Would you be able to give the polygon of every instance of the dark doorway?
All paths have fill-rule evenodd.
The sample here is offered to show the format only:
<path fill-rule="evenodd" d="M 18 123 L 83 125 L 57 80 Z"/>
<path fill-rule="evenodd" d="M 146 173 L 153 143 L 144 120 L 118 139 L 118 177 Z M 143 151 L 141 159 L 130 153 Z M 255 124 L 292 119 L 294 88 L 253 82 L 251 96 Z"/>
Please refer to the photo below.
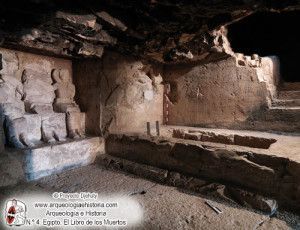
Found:
<path fill-rule="evenodd" d="M 279 57 L 280 61 L 281 76 L 285 82 L 300 82 L 300 63 L 299 59 L 300 49 L 300 11 L 291 11 L 289 12 L 276 13 L 272 12 L 258 12 L 239 21 L 228 26 L 228 37 L 234 52 L 250 55 L 255 53 L 261 56 L 266 56 L 275 55 Z"/>

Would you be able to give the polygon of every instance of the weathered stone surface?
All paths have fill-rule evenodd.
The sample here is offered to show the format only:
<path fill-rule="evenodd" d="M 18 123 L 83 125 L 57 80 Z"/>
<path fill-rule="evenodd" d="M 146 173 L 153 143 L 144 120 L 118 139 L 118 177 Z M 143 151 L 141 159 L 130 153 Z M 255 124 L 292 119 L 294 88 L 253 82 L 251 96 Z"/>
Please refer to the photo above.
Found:
<path fill-rule="evenodd" d="M 67 81 L 66 87 L 59 91 L 61 102 L 74 102 L 73 98 L 75 93 L 75 88 L 73 84 L 69 84 L 70 81 L 71 61 L 49 57 L 30 54 L 17 51 L 12 51 L 5 49 L 0 49 L 3 58 L 2 62 L 7 62 L 1 66 L 4 68 L 0 77 L 0 103 L 1 125 L 5 127 L 7 139 L 7 143 L 12 147 L 20 148 L 35 147 L 43 142 L 63 141 L 67 137 L 66 122 L 66 114 L 57 114 L 53 112 L 53 101 L 55 96 L 51 74 L 51 70 L 59 68 L 62 79 Z M 79 111 L 78 106 L 74 103 L 73 107 L 75 111 Z M 68 104 L 65 110 L 71 106 Z"/>
<path fill-rule="evenodd" d="M 75 112 L 68 112 L 67 115 L 67 124 L 68 136 L 71 138 L 77 138 L 84 137 L 85 135 L 85 123 L 86 117 L 85 113 Z"/>
<path fill-rule="evenodd" d="M 103 154 L 98 158 L 97 163 L 101 164 L 110 169 L 114 169 L 121 170 L 149 179 L 153 180 L 160 183 L 169 185 L 193 191 L 201 194 L 207 196 L 212 196 L 221 200 L 232 202 L 239 204 L 245 207 L 251 208 L 262 211 L 266 214 L 271 215 L 277 211 L 278 205 L 275 199 L 271 199 L 253 192 L 248 191 L 244 189 L 239 188 L 228 185 L 212 182 L 211 181 L 185 175 L 181 173 L 176 172 L 158 168 L 144 164 L 142 164 L 111 156 L 112 155 Z"/>
<path fill-rule="evenodd" d="M 44 176 L 60 172 L 60 171 L 76 167 L 93 163 L 97 155 L 102 149 L 103 142 L 98 136 L 93 138 L 87 138 L 64 143 L 56 145 L 41 147 L 42 148 L 29 149 L 24 151 L 23 154 L 25 154 L 25 160 L 23 164 L 24 169 L 27 180 L 35 180 Z"/>
<path fill-rule="evenodd" d="M 96 16 L 92 15 L 87 15 L 73 14 L 67 13 L 60 11 L 59 10 L 56 14 L 56 15 L 57 18 L 61 18 L 66 20 L 72 23 L 76 24 L 80 24 L 86 27 L 94 28 L 98 30 L 102 29 L 101 28 L 101 27 L 96 21 Z"/>
<path fill-rule="evenodd" d="M 51 77 L 47 73 L 39 72 L 35 70 L 29 69 L 24 69 L 22 76 L 22 81 L 24 89 L 24 97 L 25 105 L 27 112 L 45 114 L 53 111 L 52 106 L 53 101 L 55 97 L 54 90 L 52 83 Z"/>
<path fill-rule="evenodd" d="M 23 117 L 12 119 L 8 117 L 6 119 L 6 124 L 8 143 L 13 147 L 17 148 L 21 148 L 32 147 L 40 143 L 41 137 L 41 116 L 37 114 L 25 114 Z"/>
<path fill-rule="evenodd" d="M 87 57 L 94 56 L 100 58 L 102 57 L 104 51 L 104 47 L 102 46 L 96 46 L 92 44 L 88 44 L 84 43 L 82 47 L 79 49 L 78 54 L 80 54 Z"/>
<path fill-rule="evenodd" d="M 179 138 L 184 139 L 185 138 L 185 134 L 186 134 L 184 130 L 182 129 L 174 129 L 173 132 L 173 137 L 175 138 Z"/>
<path fill-rule="evenodd" d="M 1 50 L 1 53 L 0 53 L 2 57 L 1 63 L 0 74 L 3 75 L 7 75 L 11 76 L 15 74 L 18 70 L 19 66 L 19 61 L 17 56 L 16 53 L 7 51 Z"/>
<path fill-rule="evenodd" d="M 0 106 L 0 111 L 1 115 L 9 117 L 11 119 L 19 118 L 23 116 L 25 114 L 25 110 L 24 103 L 20 102 L 16 103 L 1 103 Z"/>
<path fill-rule="evenodd" d="M 56 69 L 52 71 L 52 78 L 54 82 L 55 82 L 53 86 L 55 90 L 55 94 L 56 96 L 54 104 L 54 110 L 57 112 L 80 112 L 79 108 L 76 104 L 74 100 L 75 92 L 75 85 L 72 83 L 70 74 L 68 70 L 66 69 Z"/>
<path fill-rule="evenodd" d="M 2 74 L 4 75 L 0 75 L 0 103 L 16 103 L 20 102 L 23 95 L 23 86 L 20 81 L 16 79 L 13 75 L 6 75 Z"/>
<path fill-rule="evenodd" d="M 17 152 L 21 150 L 19 150 L 13 149 L 16 151 L 8 151 L 6 150 L 0 153 L 0 163 L 1 161 L 0 168 L 0 187 L 2 187 L 14 185 L 25 181 L 24 171 L 22 162 L 24 161 L 24 154 L 23 153 Z"/>
<path fill-rule="evenodd" d="M 276 142 L 276 139 L 273 139 L 260 137 L 246 136 L 234 135 L 234 144 L 239 145 L 252 147 L 257 148 L 269 149 L 270 145 Z"/>
<path fill-rule="evenodd" d="M 233 135 L 227 135 L 217 134 L 210 132 L 203 132 L 201 137 L 201 141 L 215 142 L 217 143 L 230 144 L 234 144 Z"/>
<path fill-rule="evenodd" d="M 41 128 L 42 134 L 42 140 L 47 143 L 52 142 L 58 141 L 62 141 L 66 140 L 67 135 L 66 122 L 66 114 L 64 113 L 51 113 L 46 115 L 42 115 L 42 124 Z"/>
<path fill-rule="evenodd" d="M 101 11 L 101 12 L 95 14 L 103 20 L 115 27 L 116 27 L 121 30 L 123 31 L 127 30 L 127 28 L 121 21 L 116 18 L 113 17 L 106 12 L 105 11 Z"/>
<path fill-rule="evenodd" d="M 291 175 L 285 171 L 287 159 L 283 158 L 279 156 L 256 153 L 253 149 L 251 152 L 243 151 L 227 150 L 222 148 L 204 147 L 198 144 L 185 143 L 184 140 L 180 141 L 172 141 L 164 139 L 154 138 L 149 138 L 138 136 L 111 135 L 107 138 L 106 145 L 107 154 L 141 163 L 150 165 L 169 170 L 173 170 L 179 172 L 197 177 L 203 177 L 219 181 L 223 181 L 250 188 L 258 192 L 273 196 L 285 206 L 289 206 L 289 208 L 300 210 L 299 201 L 300 198 L 298 189 L 299 185 L 299 175 Z M 293 164 L 293 170 L 298 171 L 299 164 Z"/>
<path fill-rule="evenodd" d="M 251 207 L 262 211 L 269 215 L 273 214 L 277 211 L 278 207 L 277 201 L 273 199 L 267 198 L 257 194 L 243 190 L 238 188 L 227 186 L 226 185 L 225 191 L 226 195 L 228 195 L 242 205 L 245 206 Z"/>
<path fill-rule="evenodd" d="M 110 131 L 135 132 L 146 132 L 146 123 L 150 122 L 153 126 L 157 120 L 161 125 L 163 122 L 163 117 L 162 113 L 163 107 L 163 85 L 157 72 L 148 70 L 149 66 L 134 58 L 125 56 L 111 52 L 106 52 L 101 62 L 94 60 L 76 61 L 73 65 L 74 82 L 76 83 L 76 98 L 86 113 L 86 124 L 87 132 L 104 135 Z"/>
<path fill-rule="evenodd" d="M 202 64 L 190 66 L 184 65 L 172 65 L 166 66 L 164 73 L 164 80 L 171 84 L 170 92 L 166 95 L 170 100 L 166 100 L 168 111 L 168 125 L 184 125 L 201 127 L 261 130 L 287 131 L 291 132 L 298 131 L 300 126 L 299 113 L 299 109 L 297 106 L 293 107 L 282 106 L 278 107 L 271 107 L 271 102 L 276 100 L 280 75 L 279 69 L 280 65 L 278 58 L 274 57 L 265 57 L 261 58 L 255 55 L 252 57 L 241 56 L 250 61 L 258 61 L 259 65 L 246 63 L 243 67 L 238 64 L 240 54 L 227 59 L 207 64 Z"/>
<path fill-rule="evenodd" d="M 81 47 L 92 45 L 96 47 L 111 46 L 126 54 L 131 54 L 161 62 L 186 62 L 201 61 L 205 59 L 216 60 L 225 57 L 229 47 L 226 41 L 226 33 L 220 28 L 258 11 L 270 11 L 283 12 L 299 8 L 299 1 L 289 1 L 279 2 L 274 0 L 270 1 L 228 1 L 193 2 L 172 1 L 168 0 L 161 2 L 156 1 L 140 2 L 131 1 L 127 2 L 115 0 L 105 1 L 100 5 L 96 1 L 92 1 L 76 4 L 69 0 L 63 2 L 51 0 L 39 2 L 33 1 L 21 4 L 15 4 L 13 8 L 9 3 L 3 4 L 1 13 L 3 24 L 1 32 L 5 46 L 18 46 L 45 51 L 60 55 L 70 56 L 95 55 L 91 52 L 80 52 Z M 13 15 L 17 15 L 23 19 L 16 23 Z M 72 10 L 68 9 L 67 5 L 72 5 Z M 29 9 L 39 9 L 34 13 Z"/>
<path fill-rule="evenodd" d="M 0 156 L 0 161 L 2 162 L 0 165 L 0 187 L 5 186 L 14 185 L 18 183 L 38 179 L 44 176 L 61 172 L 62 171 L 81 166 L 93 163 L 97 155 L 104 153 L 104 140 L 98 137 L 90 137 L 83 139 L 70 141 L 62 143 L 24 150 L 5 150 Z"/>
<path fill-rule="evenodd" d="M 201 134 L 189 133 L 185 133 L 184 135 L 184 139 L 195 140 L 199 140 L 200 141 L 201 140 L 203 135 Z M 176 137 L 176 134 L 175 135 Z"/>
<path fill-rule="evenodd" d="M 4 120 L 3 122 L 3 117 L 4 116 L 0 115 L 0 153 L 2 153 L 4 151 L 5 147 L 5 139 L 4 126 L 3 124 Z"/>

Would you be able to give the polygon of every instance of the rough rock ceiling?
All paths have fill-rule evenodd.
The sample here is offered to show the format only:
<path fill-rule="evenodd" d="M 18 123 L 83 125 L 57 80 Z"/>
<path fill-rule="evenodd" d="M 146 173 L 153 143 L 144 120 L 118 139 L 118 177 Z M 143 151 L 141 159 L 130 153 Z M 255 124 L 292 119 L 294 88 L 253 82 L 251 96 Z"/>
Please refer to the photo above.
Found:
<path fill-rule="evenodd" d="M 77 0 L 38 0 L 16 1 L 10 0 L 1 3 L 0 14 L 0 28 L 1 46 L 42 52 L 61 56 L 78 57 L 101 57 L 105 48 L 117 50 L 120 52 L 165 63 L 187 62 L 205 59 L 210 60 L 222 57 L 229 52 L 227 45 L 226 32 L 221 26 L 231 23 L 259 10 L 267 10 L 278 11 L 300 9 L 300 0 L 288 0 L 284 1 L 272 0 L 259 1 L 255 0 L 234 0 L 230 1 L 214 0 L 149 0 L 145 1 L 131 0 L 87 0 L 83 1 Z"/>

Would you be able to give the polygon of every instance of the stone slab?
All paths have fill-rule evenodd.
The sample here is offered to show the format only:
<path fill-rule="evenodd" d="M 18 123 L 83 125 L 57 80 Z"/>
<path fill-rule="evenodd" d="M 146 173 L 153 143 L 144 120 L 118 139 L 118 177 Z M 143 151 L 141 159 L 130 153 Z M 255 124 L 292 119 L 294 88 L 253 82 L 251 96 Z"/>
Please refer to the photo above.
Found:
<path fill-rule="evenodd" d="M 45 176 L 65 170 L 71 168 L 86 165 L 93 163 L 95 159 L 97 154 L 101 149 L 101 143 L 99 137 L 89 138 L 78 140 L 56 145 L 47 146 L 39 148 L 33 149 L 28 149 L 24 151 L 26 156 L 24 164 L 24 168 L 27 180 L 35 180 Z"/>
<path fill-rule="evenodd" d="M 88 138 L 74 140 L 52 145 L 48 145 L 41 147 L 22 150 L 10 149 L 6 149 L 0 156 L 0 187 L 3 186 L 13 185 L 23 181 L 32 181 L 48 175 L 54 174 L 73 168 L 93 163 L 97 155 L 104 153 L 104 142 L 102 138 L 98 137 L 86 137 Z"/>
<path fill-rule="evenodd" d="M 42 115 L 42 137 L 44 142 L 48 142 L 63 141 L 67 138 L 66 117 L 66 114 L 64 113 L 49 113 L 51 114 Z"/>
<path fill-rule="evenodd" d="M 9 145 L 16 148 L 21 148 L 32 147 L 41 143 L 41 116 L 38 114 L 25 114 L 24 116 L 19 118 L 13 119 L 8 119 L 6 126 L 7 126 L 8 131 L 7 133 Z"/>
<path fill-rule="evenodd" d="M 239 186 L 253 190 L 259 193 L 274 197 L 289 208 L 300 211 L 300 193 L 298 188 L 300 188 L 300 162 L 287 157 L 278 156 L 274 154 L 263 154 L 260 149 L 241 149 L 237 150 L 202 145 L 196 141 L 181 140 L 169 138 L 161 138 L 132 135 L 111 134 L 106 140 L 106 154 L 144 164 L 169 170 L 173 170 L 181 173 L 201 178 L 206 178 L 211 180 L 233 184 Z"/>

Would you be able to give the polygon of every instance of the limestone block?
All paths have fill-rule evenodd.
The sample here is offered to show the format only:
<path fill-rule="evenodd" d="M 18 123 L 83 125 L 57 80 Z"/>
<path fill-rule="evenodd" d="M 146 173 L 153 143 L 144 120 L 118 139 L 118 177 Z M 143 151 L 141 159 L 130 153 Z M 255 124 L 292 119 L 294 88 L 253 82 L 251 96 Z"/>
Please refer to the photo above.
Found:
<path fill-rule="evenodd" d="M 67 124 L 68 136 L 71 138 L 79 138 L 84 136 L 85 134 L 85 113 L 75 112 L 68 112 L 67 115 Z"/>
<path fill-rule="evenodd" d="M 33 147 L 38 144 L 40 143 L 41 137 L 41 116 L 37 114 L 25 114 L 23 117 L 12 119 L 9 117 L 6 118 L 6 122 L 5 124 L 7 132 L 8 143 L 13 147 L 20 148 Z"/>
<path fill-rule="evenodd" d="M 234 142 L 233 138 L 234 139 L 233 135 L 228 135 L 216 134 L 212 132 L 202 132 L 201 141 L 207 142 L 211 142 L 227 144 L 233 144 Z"/>
<path fill-rule="evenodd" d="M 25 106 L 26 110 L 27 111 L 31 113 L 38 114 L 46 114 L 53 113 L 53 105 L 50 103 L 36 103 L 28 102 L 29 101 L 25 102 Z"/>
<path fill-rule="evenodd" d="M 60 172 L 64 170 L 88 164 L 93 163 L 98 153 L 100 153 L 103 148 L 104 142 L 98 137 L 91 138 L 87 138 L 64 143 L 57 145 L 45 146 L 38 148 L 25 150 L 23 153 L 25 156 L 24 168 L 27 180 L 34 180 L 51 174 Z"/>
<path fill-rule="evenodd" d="M 54 69 L 52 73 L 52 77 L 55 84 L 54 84 L 56 96 L 58 98 L 65 99 L 67 103 L 68 102 L 73 102 L 73 99 L 75 95 L 75 87 L 73 83 L 71 81 L 71 77 L 69 71 L 66 69 Z"/>
<path fill-rule="evenodd" d="M 67 136 L 66 121 L 66 114 L 64 113 L 50 113 L 52 114 L 42 115 L 42 137 L 43 141 L 49 143 L 47 142 L 63 141 L 65 140 Z"/>
<path fill-rule="evenodd" d="M 24 94 L 24 99 L 26 106 L 26 112 L 36 113 L 40 112 L 45 113 L 49 112 L 51 109 L 50 105 L 53 103 L 55 96 L 54 89 L 52 85 L 52 81 L 50 77 L 45 73 L 38 72 L 30 69 L 25 69 L 23 73 L 22 78 Z M 42 106 L 45 104 L 47 106 Z"/>
<path fill-rule="evenodd" d="M 10 75 L 14 75 L 18 69 L 19 67 L 19 60 L 16 53 L 14 52 L 1 50 L 2 59 L 1 61 L 2 65 L 2 69 L 0 70 L 0 74 L 6 75 L 4 74 Z"/>
<path fill-rule="evenodd" d="M 175 138 L 179 138 L 184 139 L 185 138 L 185 134 L 184 130 L 180 129 L 174 129 L 173 132 L 173 137 Z"/>
<path fill-rule="evenodd" d="M 24 103 L 20 102 L 16 103 L 0 103 L 0 113 L 1 115 L 9 117 L 11 119 L 19 118 L 23 116 L 25 113 Z"/>
<path fill-rule="evenodd" d="M 15 78 L 14 76 L 10 75 L 1 75 L 0 78 L 0 103 L 14 103 L 20 101 L 23 95 L 23 86 L 20 81 Z"/>
<path fill-rule="evenodd" d="M 275 143 L 278 140 L 271 138 L 266 138 L 260 137 L 248 136 L 234 135 L 234 144 L 237 145 L 246 146 L 250 147 L 267 149 L 269 148 L 271 144 Z"/>
<path fill-rule="evenodd" d="M 55 101 L 53 106 L 55 112 L 59 112 L 63 113 L 70 112 L 80 112 L 79 106 L 75 103 L 74 99 L 75 93 L 75 86 L 72 82 L 70 72 L 66 69 L 56 69 L 52 71 L 52 78 L 55 83 L 53 86 L 55 90 L 55 94 L 56 96 Z"/>
<path fill-rule="evenodd" d="M 54 111 L 59 112 L 80 112 L 79 106 L 75 103 L 74 99 L 75 93 L 75 86 L 72 82 L 71 80 L 71 76 L 68 70 L 66 69 L 56 69 L 52 71 L 52 78 L 55 83 L 53 86 L 55 90 L 55 94 L 56 96 L 54 106 Z"/>
<path fill-rule="evenodd" d="M 53 105 L 53 110 L 56 112 L 60 113 L 75 112 L 80 112 L 79 106 L 75 103 L 67 103 L 59 102 L 62 100 L 57 100 L 56 98 L 56 102 Z"/>
<path fill-rule="evenodd" d="M 144 92 L 144 96 L 145 100 L 151 101 L 153 99 L 154 95 L 154 94 L 153 90 L 147 90 L 145 91 Z"/>

